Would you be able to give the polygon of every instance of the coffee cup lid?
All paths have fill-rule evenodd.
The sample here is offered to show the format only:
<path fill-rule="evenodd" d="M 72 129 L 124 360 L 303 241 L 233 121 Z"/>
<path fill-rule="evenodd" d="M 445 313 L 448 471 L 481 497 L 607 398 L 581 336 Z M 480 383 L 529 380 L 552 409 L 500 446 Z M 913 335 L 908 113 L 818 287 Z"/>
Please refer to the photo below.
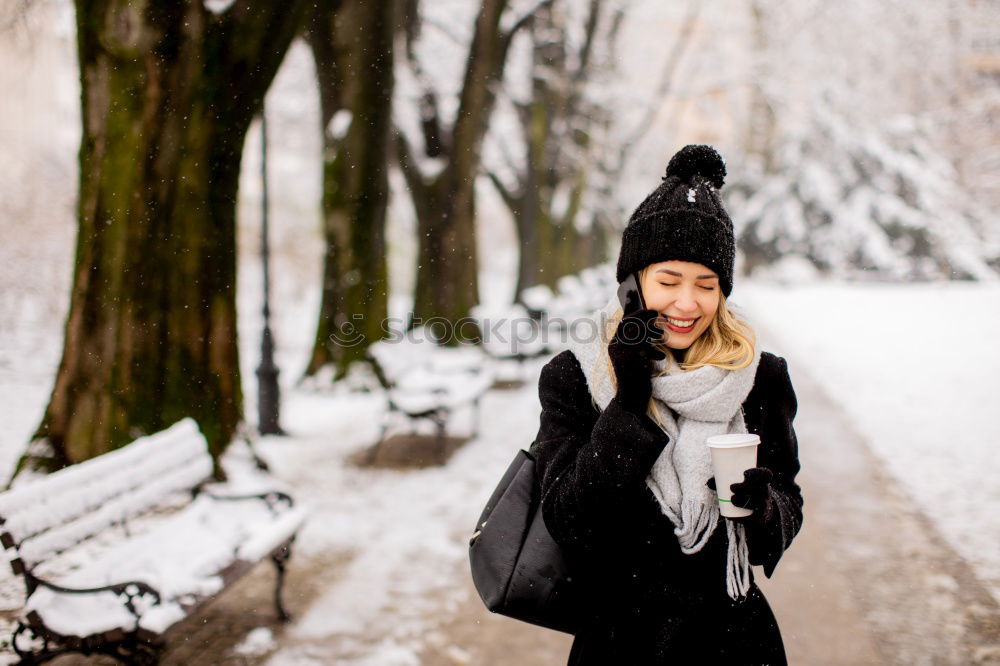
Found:
<path fill-rule="evenodd" d="M 758 435 L 750 433 L 732 433 L 730 434 L 716 435 L 707 438 L 706 443 L 709 447 L 716 448 L 731 448 L 754 445 L 759 445 L 760 439 Z"/>

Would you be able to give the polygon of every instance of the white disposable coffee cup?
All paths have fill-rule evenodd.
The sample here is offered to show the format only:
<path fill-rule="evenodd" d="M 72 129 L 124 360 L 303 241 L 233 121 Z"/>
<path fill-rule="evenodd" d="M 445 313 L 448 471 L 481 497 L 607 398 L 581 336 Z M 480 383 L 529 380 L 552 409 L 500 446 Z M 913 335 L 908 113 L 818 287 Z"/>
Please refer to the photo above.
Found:
<path fill-rule="evenodd" d="M 728 517 L 742 517 L 751 515 L 753 510 L 734 506 L 731 501 L 732 493 L 729 485 L 744 482 L 744 471 L 757 466 L 757 452 L 760 441 L 758 434 L 727 434 L 708 437 L 706 443 L 711 452 L 721 515 Z"/>

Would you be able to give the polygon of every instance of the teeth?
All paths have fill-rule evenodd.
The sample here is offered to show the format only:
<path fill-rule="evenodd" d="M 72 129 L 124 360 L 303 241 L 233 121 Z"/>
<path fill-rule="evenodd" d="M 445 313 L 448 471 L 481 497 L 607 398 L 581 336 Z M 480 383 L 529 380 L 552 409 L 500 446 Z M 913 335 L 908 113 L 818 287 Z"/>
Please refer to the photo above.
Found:
<path fill-rule="evenodd" d="M 696 320 L 691 320 L 687 321 L 679 320 L 667 317 L 667 321 L 677 327 L 682 328 L 686 328 L 694 324 Z"/>

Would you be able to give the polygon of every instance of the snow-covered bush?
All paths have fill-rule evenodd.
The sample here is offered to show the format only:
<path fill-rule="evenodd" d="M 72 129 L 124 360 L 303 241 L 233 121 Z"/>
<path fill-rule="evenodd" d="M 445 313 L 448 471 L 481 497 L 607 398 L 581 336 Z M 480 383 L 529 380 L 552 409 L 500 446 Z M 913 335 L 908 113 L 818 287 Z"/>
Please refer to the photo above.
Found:
<path fill-rule="evenodd" d="M 957 185 L 957 175 L 949 162 L 931 148 L 925 124 L 910 116 L 901 116 L 881 131 L 852 127 L 823 103 L 813 107 L 811 127 L 784 142 L 776 153 L 772 173 L 764 174 L 748 165 L 731 170 L 732 179 L 724 191 L 734 219 L 744 274 L 772 272 L 774 264 L 795 257 L 807 260 L 824 276 L 839 278 L 868 278 L 898 280 L 960 279 L 997 280 L 1000 274 L 1000 234 L 993 216 Z"/>

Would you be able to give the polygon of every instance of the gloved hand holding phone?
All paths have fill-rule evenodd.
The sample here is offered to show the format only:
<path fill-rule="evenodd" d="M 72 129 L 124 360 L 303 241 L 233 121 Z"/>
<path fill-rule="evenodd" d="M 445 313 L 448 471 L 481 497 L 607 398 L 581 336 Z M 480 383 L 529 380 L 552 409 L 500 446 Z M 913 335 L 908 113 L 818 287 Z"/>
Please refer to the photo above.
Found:
<path fill-rule="evenodd" d="M 663 339 L 664 331 L 656 322 L 660 312 L 646 308 L 635 274 L 631 274 L 621 285 L 618 292 L 623 308 L 624 314 L 608 347 L 609 356 L 616 375 L 617 399 L 623 408 L 636 414 L 645 414 L 652 391 L 651 377 L 652 361 L 665 359 L 665 354 L 654 345 Z"/>

